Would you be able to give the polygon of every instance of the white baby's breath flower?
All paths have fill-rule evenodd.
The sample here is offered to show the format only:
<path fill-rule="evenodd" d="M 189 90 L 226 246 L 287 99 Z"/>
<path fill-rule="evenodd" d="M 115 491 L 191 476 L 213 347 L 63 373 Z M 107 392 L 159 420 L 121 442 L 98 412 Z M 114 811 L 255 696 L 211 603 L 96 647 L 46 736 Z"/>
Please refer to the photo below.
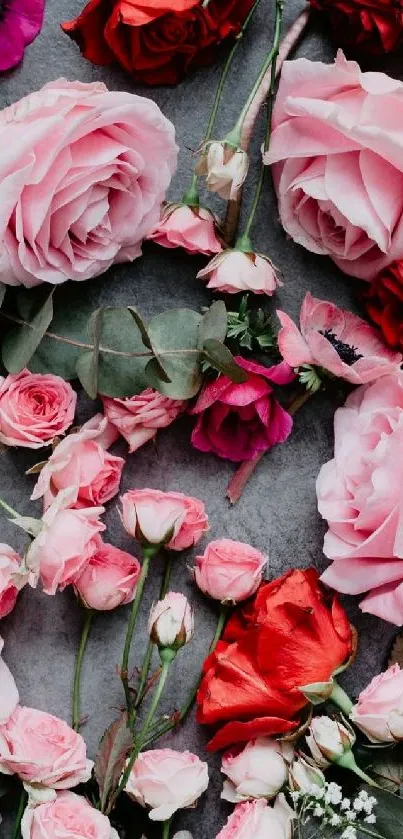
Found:
<path fill-rule="evenodd" d="M 375 814 L 369 814 L 364 818 L 364 822 L 365 822 L 369 824 L 375 824 L 376 822 L 376 818 Z"/>

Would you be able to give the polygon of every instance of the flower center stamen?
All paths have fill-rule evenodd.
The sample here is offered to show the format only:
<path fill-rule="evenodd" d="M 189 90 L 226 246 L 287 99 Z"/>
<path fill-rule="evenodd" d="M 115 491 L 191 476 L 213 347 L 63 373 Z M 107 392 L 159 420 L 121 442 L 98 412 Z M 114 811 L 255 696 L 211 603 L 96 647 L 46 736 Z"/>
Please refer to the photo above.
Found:
<path fill-rule="evenodd" d="M 323 330 L 318 330 L 331 344 L 336 350 L 336 351 L 343 362 L 350 366 L 364 356 L 358 352 L 358 348 L 357 348 L 341 341 L 331 329 Z"/>

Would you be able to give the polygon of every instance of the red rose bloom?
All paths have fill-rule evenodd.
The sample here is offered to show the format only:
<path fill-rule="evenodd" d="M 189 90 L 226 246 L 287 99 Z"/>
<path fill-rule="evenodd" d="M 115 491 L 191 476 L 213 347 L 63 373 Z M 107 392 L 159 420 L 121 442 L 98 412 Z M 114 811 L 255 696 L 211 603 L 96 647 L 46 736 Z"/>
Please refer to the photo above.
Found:
<path fill-rule="evenodd" d="M 310 0 L 311 6 L 326 13 L 329 21 L 332 37 L 337 46 L 343 47 L 354 55 L 368 56 L 381 55 L 393 52 L 401 46 L 403 31 L 403 0 Z"/>
<path fill-rule="evenodd" d="M 198 721 L 207 724 L 224 723 L 207 747 L 212 751 L 259 736 L 284 733 L 298 726 L 299 713 L 309 702 L 298 687 L 317 682 L 328 681 L 336 670 L 348 660 L 353 650 L 353 635 L 347 616 L 334 595 L 328 595 L 320 583 L 315 569 L 291 571 L 270 583 L 261 586 L 255 598 L 229 620 L 222 640 L 205 662 L 204 673 L 198 695 Z"/>
<path fill-rule="evenodd" d="M 63 30 L 77 42 L 84 56 L 96 64 L 107 64 L 117 60 L 140 83 L 150 85 L 175 84 L 191 70 L 214 60 L 218 44 L 230 36 L 237 36 L 254 0 L 213 0 L 204 8 L 201 0 L 91 0 L 75 20 L 62 24 Z"/>
<path fill-rule="evenodd" d="M 403 260 L 393 263 L 377 277 L 363 295 L 364 304 L 369 316 L 380 328 L 387 344 L 391 347 L 403 351 Z"/>

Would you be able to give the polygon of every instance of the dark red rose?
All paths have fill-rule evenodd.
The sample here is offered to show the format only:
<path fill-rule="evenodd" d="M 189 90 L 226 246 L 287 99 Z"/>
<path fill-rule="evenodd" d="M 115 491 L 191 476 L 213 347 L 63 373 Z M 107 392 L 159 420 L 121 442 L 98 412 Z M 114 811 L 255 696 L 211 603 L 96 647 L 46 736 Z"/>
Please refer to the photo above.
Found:
<path fill-rule="evenodd" d="M 364 305 L 370 318 L 380 327 L 386 342 L 391 347 L 403 351 L 403 261 L 393 263 L 377 277 L 363 294 Z"/>
<path fill-rule="evenodd" d="M 291 571 L 270 583 L 262 585 L 253 599 L 230 619 L 221 642 L 205 662 L 204 673 L 198 695 L 198 722 L 213 725 L 219 723 L 223 724 L 208 746 L 211 751 L 259 736 L 284 733 L 298 726 L 301 714 L 308 701 L 299 688 L 305 685 L 329 680 L 334 672 L 350 658 L 353 648 L 353 633 L 346 614 L 335 596 L 327 593 L 319 581 L 317 572 L 313 569 Z"/>
<path fill-rule="evenodd" d="M 376 56 L 393 52 L 401 46 L 403 39 L 403 0 L 310 0 L 311 6 L 325 13 L 328 19 L 332 37 L 336 45 L 344 48 L 353 55 L 367 56 Z"/>
<path fill-rule="evenodd" d="M 211 0 L 204 9 L 202 0 L 91 0 L 76 19 L 62 24 L 63 30 L 77 42 L 84 56 L 95 64 L 107 64 L 117 60 L 140 83 L 150 85 L 174 84 L 195 68 L 212 62 L 216 55 L 218 45 L 227 38 L 236 36 L 255 0 Z"/>

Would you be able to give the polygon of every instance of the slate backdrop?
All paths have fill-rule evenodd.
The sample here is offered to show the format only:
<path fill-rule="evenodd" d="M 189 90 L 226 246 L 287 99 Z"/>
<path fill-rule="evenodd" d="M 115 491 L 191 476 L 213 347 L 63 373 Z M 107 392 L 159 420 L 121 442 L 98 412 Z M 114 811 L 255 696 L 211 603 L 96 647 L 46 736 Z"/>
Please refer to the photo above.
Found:
<path fill-rule="evenodd" d="M 149 486 L 165 490 L 179 490 L 201 498 L 206 503 L 211 525 L 211 538 L 226 537 L 247 541 L 269 554 L 269 576 L 277 576 L 292 566 L 327 565 L 322 550 L 324 526 L 317 512 L 314 485 L 320 465 L 332 456 L 332 424 L 334 405 L 325 397 L 318 397 L 297 416 L 292 439 L 265 458 L 239 504 L 231 509 L 224 497 L 225 487 L 233 471 L 232 464 L 195 451 L 189 443 L 189 419 L 183 419 L 127 460 L 122 489 Z M 178 172 L 171 186 L 170 197 L 179 198 L 187 184 L 192 163 L 191 152 L 201 140 L 219 75 L 219 66 L 201 71 L 176 88 L 139 89 L 119 68 L 98 68 L 83 59 L 75 45 L 60 31 L 59 22 L 78 14 L 83 0 L 48 0 L 45 25 L 39 39 L 27 50 L 23 65 L 0 79 L 0 100 L 3 107 L 59 76 L 90 82 L 102 79 L 110 89 L 128 90 L 153 97 L 175 125 L 181 152 Z M 53 597 L 25 588 L 13 613 L 1 623 L 1 634 L 5 640 L 5 657 L 18 683 L 22 703 L 43 709 L 69 721 L 74 656 L 81 630 L 81 615 L 70 590 Z M 118 266 L 92 282 L 70 285 L 70 296 L 92 306 L 135 303 L 146 317 L 173 306 L 201 307 L 212 299 L 195 275 L 202 262 L 177 250 L 168 251 L 147 244 L 143 257 L 132 264 Z M 327 259 L 313 255 L 287 240 L 277 218 L 276 205 L 272 190 L 268 188 L 260 207 L 254 233 L 256 248 L 268 253 L 284 275 L 284 288 L 278 292 L 276 303 L 296 317 L 306 290 L 348 307 L 354 307 L 355 280 L 346 277 Z M 121 657 L 128 607 L 97 617 L 83 668 L 82 710 L 89 718 L 83 730 L 90 756 L 95 756 L 98 740 L 122 703 L 122 688 L 115 669 Z M 175 565 L 171 587 L 189 595 L 196 609 L 196 637 L 191 645 L 176 658 L 164 703 L 165 712 L 179 706 L 199 669 L 214 631 L 215 609 L 194 590 L 187 569 L 191 556 L 181 556 Z M 215 129 L 218 137 L 232 126 L 267 49 L 273 26 L 272 1 L 264 0 L 259 15 L 240 48 Z M 361 636 L 356 664 L 341 678 L 344 685 L 353 695 L 382 667 L 394 633 L 392 626 L 360 613 L 353 598 L 345 598 L 345 605 Z M 3 452 L 0 457 L 1 496 L 24 514 L 36 514 L 29 496 L 35 479 L 24 474 L 41 456 L 21 450 Z M 231 809 L 220 801 L 219 759 L 209 757 L 212 784 L 196 810 L 183 813 L 174 826 L 190 829 L 195 839 L 210 839 L 216 835 Z M 331 61 L 335 51 L 318 22 L 314 23 L 297 54 L 316 60 Z M 173 748 L 191 748 L 204 758 L 208 732 L 197 725 L 192 717 L 183 729 L 167 741 Z M 131 663 L 134 668 L 146 637 L 146 616 L 159 587 L 158 569 L 151 575 Z M 119 521 L 115 503 L 107 510 L 108 540 L 128 551 L 132 546 Z M 25 538 L 2 516 L 0 538 L 22 550 Z M 303 4 L 298 0 L 287 0 L 284 25 L 288 27 Z M 85 419 L 95 411 L 96 406 L 81 396 L 78 420 Z M 0 827 L 0 839 L 11 836 L 8 814 Z M 139 813 L 133 806 L 133 830 L 130 839 L 138 836 Z M 396 58 L 386 68 L 394 75 L 399 63 Z M 127 449 L 123 443 L 116 446 L 117 453 L 126 455 Z M 147 837 L 160 835 L 147 825 Z M 255 143 L 256 159 L 261 135 Z"/>

